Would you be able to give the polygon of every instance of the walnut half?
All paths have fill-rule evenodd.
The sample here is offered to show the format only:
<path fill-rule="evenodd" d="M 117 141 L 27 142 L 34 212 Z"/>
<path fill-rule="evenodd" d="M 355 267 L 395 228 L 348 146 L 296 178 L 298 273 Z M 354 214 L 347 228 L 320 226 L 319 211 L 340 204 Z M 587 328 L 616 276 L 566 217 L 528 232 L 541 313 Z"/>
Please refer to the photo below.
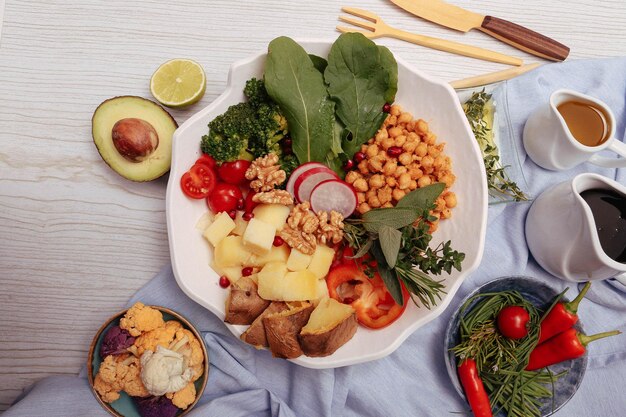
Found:
<path fill-rule="evenodd" d="M 283 183 L 286 179 L 286 172 L 280 168 L 278 164 L 279 158 L 275 153 L 271 153 L 265 156 L 255 159 L 245 173 L 246 179 L 251 180 L 250 187 L 257 192 L 265 192 L 273 190 L 277 186 Z"/>

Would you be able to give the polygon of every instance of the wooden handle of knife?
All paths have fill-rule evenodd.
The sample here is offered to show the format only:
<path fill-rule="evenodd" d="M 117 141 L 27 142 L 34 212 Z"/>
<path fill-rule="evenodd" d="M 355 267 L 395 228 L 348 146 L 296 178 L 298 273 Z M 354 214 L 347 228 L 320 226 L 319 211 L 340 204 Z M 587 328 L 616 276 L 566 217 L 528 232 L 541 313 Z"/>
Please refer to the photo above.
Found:
<path fill-rule="evenodd" d="M 566 59 L 569 54 L 570 49 L 566 46 L 550 38 L 519 25 L 505 20 L 490 16 L 485 16 L 482 24 L 479 29 L 488 34 L 521 50 L 546 59 L 556 61 L 562 61 Z"/>

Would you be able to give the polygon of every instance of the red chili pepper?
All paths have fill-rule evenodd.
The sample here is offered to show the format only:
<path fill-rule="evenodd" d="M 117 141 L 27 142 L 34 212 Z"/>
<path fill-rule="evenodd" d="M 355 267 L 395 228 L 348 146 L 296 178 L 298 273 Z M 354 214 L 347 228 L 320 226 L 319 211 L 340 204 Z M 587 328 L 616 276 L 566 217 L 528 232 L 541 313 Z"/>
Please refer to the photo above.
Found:
<path fill-rule="evenodd" d="M 473 413 L 475 417 L 491 417 L 493 416 L 491 407 L 488 396 L 478 373 L 475 361 L 472 359 L 465 359 L 458 367 L 459 378 Z"/>
<path fill-rule="evenodd" d="M 577 358 L 581 356 L 585 353 L 587 345 L 593 341 L 603 338 L 620 334 L 621 332 L 617 330 L 589 336 L 579 333 L 574 328 L 570 328 L 536 347 L 531 353 L 526 370 L 532 371 L 568 360 Z"/>
<path fill-rule="evenodd" d="M 587 282 L 576 298 L 572 301 L 568 303 L 558 302 L 542 321 L 540 327 L 540 337 L 538 343 L 538 345 L 554 336 L 571 328 L 578 320 L 577 312 L 578 306 L 590 287 L 591 282 Z"/>

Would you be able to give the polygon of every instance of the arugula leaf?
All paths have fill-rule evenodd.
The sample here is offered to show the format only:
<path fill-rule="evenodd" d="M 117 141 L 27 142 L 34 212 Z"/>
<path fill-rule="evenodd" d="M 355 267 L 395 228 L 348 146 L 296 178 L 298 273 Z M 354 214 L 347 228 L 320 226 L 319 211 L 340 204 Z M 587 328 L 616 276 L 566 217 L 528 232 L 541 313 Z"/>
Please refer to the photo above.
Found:
<path fill-rule="evenodd" d="M 392 54 L 386 48 L 378 47 L 375 43 L 359 33 L 347 33 L 339 36 L 331 48 L 328 57 L 328 65 L 324 73 L 325 80 L 328 85 L 328 91 L 331 97 L 336 103 L 336 114 L 352 135 L 343 142 L 343 149 L 347 155 L 351 155 L 358 151 L 361 145 L 374 136 L 387 116 L 382 110 L 385 102 L 393 102 L 397 88 L 397 64 Z"/>
<path fill-rule="evenodd" d="M 309 56 L 303 48 L 290 38 L 286 37 L 279 37 L 270 42 L 266 59 L 264 76 L 266 89 L 271 98 L 277 103 L 287 120 L 293 144 L 293 150 L 300 163 L 315 161 L 324 163 L 331 148 L 333 134 L 335 105 L 328 95 L 322 74 L 315 67 Z"/>
<path fill-rule="evenodd" d="M 382 279 L 387 289 L 396 303 L 400 305 L 405 305 L 400 282 L 398 276 L 387 264 L 382 250 L 378 241 L 375 241 L 370 251 L 374 256 L 377 262 L 377 266 L 378 272 Z"/>
<path fill-rule="evenodd" d="M 381 226 L 379 233 L 379 243 L 387 263 L 390 268 L 394 268 L 396 264 L 402 241 L 402 233 L 398 230 L 392 228 L 388 226 Z"/>
<path fill-rule="evenodd" d="M 387 226 L 394 229 L 399 229 L 413 223 L 419 215 L 414 208 L 384 208 L 374 209 L 367 212 L 362 216 L 363 226 L 368 232 L 378 233 L 383 226 Z"/>
<path fill-rule="evenodd" d="M 410 207 L 420 211 L 428 210 L 435 202 L 435 201 L 441 194 L 445 188 L 445 183 L 436 183 L 416 189 L 407 194 L 397 203 L 396 207 Z"/>

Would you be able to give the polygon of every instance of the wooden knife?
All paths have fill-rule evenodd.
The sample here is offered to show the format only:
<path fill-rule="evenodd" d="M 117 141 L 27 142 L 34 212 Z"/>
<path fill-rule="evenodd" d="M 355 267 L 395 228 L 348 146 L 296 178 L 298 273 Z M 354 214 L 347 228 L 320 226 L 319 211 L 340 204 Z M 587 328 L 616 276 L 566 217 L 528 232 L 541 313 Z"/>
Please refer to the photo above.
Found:
<path fill-rule="evenodd" d="M 552 39 L 517 24 L 491 16 L 484 16 L 447 3 L 441 0 L 391 0 L 394 4 L 415 15 L 443 26 L 464 32 L 473 29 L 477 29 L 492 36 L 521 50 L 549 60 L 562 61 L 566 59 L 570 51 L 568 47 Z"/>

